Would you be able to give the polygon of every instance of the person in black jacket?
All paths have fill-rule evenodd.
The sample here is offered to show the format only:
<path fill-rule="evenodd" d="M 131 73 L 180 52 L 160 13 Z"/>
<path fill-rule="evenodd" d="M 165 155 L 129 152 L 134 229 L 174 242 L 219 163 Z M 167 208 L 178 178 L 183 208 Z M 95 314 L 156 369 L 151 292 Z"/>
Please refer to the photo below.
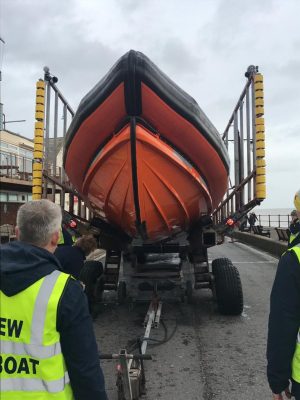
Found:
<path fill-rule="evenodd" d="M 25 290 L 39 280 L 61 268 L 57 259 L 53 254 L 58 240 L 61 221 L 61 208 L 47 200 L 37 200 L 22 205 L 18 212 L 16 233 L 19 240 L 5 245 L 1 246 L 1 270 L 0 289 L 4 295 L 10 298 Z M 99 361 L 98 350 L 93 329 L 92 321 L 89 312 L 86 297 L 79 282 L 69 277 L 61 296 L 56 315 L 56 329 L 60 336 L 61 349 L 66 365 L 74 398 L 78 400 L 107 400 L 103 374 Z M 22 399 L 21 391 L 17 398 Z"/>
<path fill-rule="evenodd" d="M 298 333 L 300 326 L 300 263 L 296 252 L 291 249 L 283 254 L 279 262 L 271 294 L 270 305 L 270 310 L 268 330 L 267 355 L 268 364 L 267 369 L 267 375 L 269 384 L 272 391 L 274 400 L 281 400 L 285 398 L 284 395 L 288 398 L 295 395 L 296 400 L 300 400 L 300 383 L 292 380 L 292 362 L 295 351 Z M 297 211 L 298 219 L 300 216 L 300 206 Z"/>
<path fill-rule="evenodd" d="M 254 227 L 256 222 L 258 219 L 258 218 L 254 212 L 252 212 L 248 217 L 248 219 L 250 227 L 250 232 L 253 231 L 253 227 Z"/>
<path fill-rule="evenodd" d="M 63 272 L 70 274 L 75 278 L 79 280 L 80 273 L 83 267 L 86 257 L 93 251 L 97 248 L 97 242 L 95 238 L 91 235 L 81 236 L 73 245 L 61 245 L 56 248 L 54 254 L 58 259 L 61 265 Z"/>
<path fill-rule="evenodd" d="M 297 214 L 297 210 L 293 210 L 291 214 L 292 218 L 292 221 L 289 227 L 290 233 L 288 248 L 290 248 L 300 243 L 300 222 Z"/>

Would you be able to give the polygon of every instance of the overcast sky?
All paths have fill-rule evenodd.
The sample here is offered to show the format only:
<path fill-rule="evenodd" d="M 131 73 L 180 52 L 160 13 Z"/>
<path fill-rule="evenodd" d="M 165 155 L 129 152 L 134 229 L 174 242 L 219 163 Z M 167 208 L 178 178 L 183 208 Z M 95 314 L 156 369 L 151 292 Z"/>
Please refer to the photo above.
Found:
<path fill-rule="evenodd" d="M 142 51 L 174 81 L 195 99 L 218 130 L 223 132 L 246 80 L 244 74 L 250 64 L 258 65 L 265 80 L 265 111 L 267 166 L 267 187 L 268 197 L 262 208 L 293 208 L 292 197 L 296 190 L 300 188 L 300 51 L 300 0 L 290 0 L 103 0 L 0 0 L 0 36 L 6 44 L 1 43 L 0 64 L 2 72 L 1 95 L 6 120 L 26 119 L 25 123 L 8 124 L 6 128 L 32 138 L 34 127 L 35 81 L 43 76 L 43 68 L 46 64 L 59 79 L 58 86 L 72 107 L 76 109 L 81 99 L 100 79 L 120 56 L 130 49 Z"/>

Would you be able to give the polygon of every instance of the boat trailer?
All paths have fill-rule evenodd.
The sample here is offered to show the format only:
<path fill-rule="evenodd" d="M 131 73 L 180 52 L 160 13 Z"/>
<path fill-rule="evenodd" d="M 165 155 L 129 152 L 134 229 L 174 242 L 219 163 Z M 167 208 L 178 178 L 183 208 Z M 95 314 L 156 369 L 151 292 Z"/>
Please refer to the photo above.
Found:
<path fill-rule="evenodd" d="M 154 294 L 149 306 L 147 313 L 144 319 L 144 324 L 145 331 L 144 336 L 137 341 L 139 353 L 137 354 L 129 354 L 126 349 L 121 349 L 117 354 L 100 354 L 99 358 L 103 360 L 117 360 L 117 373 L 116 384 L 118 392 L 118 400 L 138 400 L 141 395 L 145 393 L 146 385 L 144 362 L 146 360 L 152 360 L 152 356 L 146 353 L 148 342 L 150 339 L 151 328 L 157 329 L 159 327 L 162 309 L 162 301 L 159 300 L 156 294 Z"/>

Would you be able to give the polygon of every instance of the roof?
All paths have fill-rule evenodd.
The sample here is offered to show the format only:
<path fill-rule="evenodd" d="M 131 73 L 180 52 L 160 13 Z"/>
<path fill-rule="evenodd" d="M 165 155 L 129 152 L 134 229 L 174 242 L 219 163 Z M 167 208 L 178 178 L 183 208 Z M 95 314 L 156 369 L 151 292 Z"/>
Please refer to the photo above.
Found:
<path fill-rule="evenodd" d="M 34 140 L 32 139 L 19 134 L 8 130 L 6 129 L 2 130 L 1 129 L 0 133 L 3 132 L 8 133 L 15 136 L 19 137 L 23 139 L 25 139 L 29 141 L 34 142 Z"/>

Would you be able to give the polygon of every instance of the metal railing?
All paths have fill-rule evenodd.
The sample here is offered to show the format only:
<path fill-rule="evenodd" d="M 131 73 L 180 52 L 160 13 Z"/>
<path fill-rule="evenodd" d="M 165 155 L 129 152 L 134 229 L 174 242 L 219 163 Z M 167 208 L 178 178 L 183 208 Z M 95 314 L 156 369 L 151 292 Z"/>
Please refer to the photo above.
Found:
<path fill-rule="evenodd" d="M 2 151 L 1 149 L 0 154 L 0 176 L 6 178 L 19 180 L 32 181 L 32 158 L 27 157 L 18 155 L 14 153 Z"/>
<path fill-rule="evenodd" d="M 16 239 L 15 231 L 15 227 L 12 225 L 8 224 L 4 224 L 0 226 L 0 243 L 6 243 L 12 241 Z"/>
<path fill-rule="evenodd" d="M 275 215 L 269 214 L 258 214 L 257 216 L 258 220 L 258 224 L 263 226 L 266 227 L 275 227 L 288 228 L 292 221 L 292 218 L 290 214 L 279 214 Z"/>
<path fill-rule="evenodd" d="M 240 96 L 223 134 L 222 138 L 225 144 L 231 159 L 234 160 L 230 173 L 227 193 L 221 203 L 214 212 L 214 218 L 215 222 L 219 223 L 229 216 L 246 214 L 250 210 L 256 205 L 260 204 L 266 198 L 265 177 L 265 147 L 264 106 L 263 77 L 258 71 L 258 67 L 249 66 L 246 73 L 247 82 Z"/>
<path fill-rule="evenodd" d="M 88 219 L 92 216 L 92 214 L 73 186 L 71 185 L 62 165 L 62 154 L 67 130 L 74 115 L 74 111 L 56 86 L 58 79 L 52 75 L 46 66 L 44 69 L 44 79 L 37 82 L 36 103 L 35 151 L 34 156 L 34 165 L 35 179 L 33 187 L 33 193 L 37 198 L 46 197 L 60 204 L 67 211 L 72 214 L 76 214 L 77 218 Z"/>

